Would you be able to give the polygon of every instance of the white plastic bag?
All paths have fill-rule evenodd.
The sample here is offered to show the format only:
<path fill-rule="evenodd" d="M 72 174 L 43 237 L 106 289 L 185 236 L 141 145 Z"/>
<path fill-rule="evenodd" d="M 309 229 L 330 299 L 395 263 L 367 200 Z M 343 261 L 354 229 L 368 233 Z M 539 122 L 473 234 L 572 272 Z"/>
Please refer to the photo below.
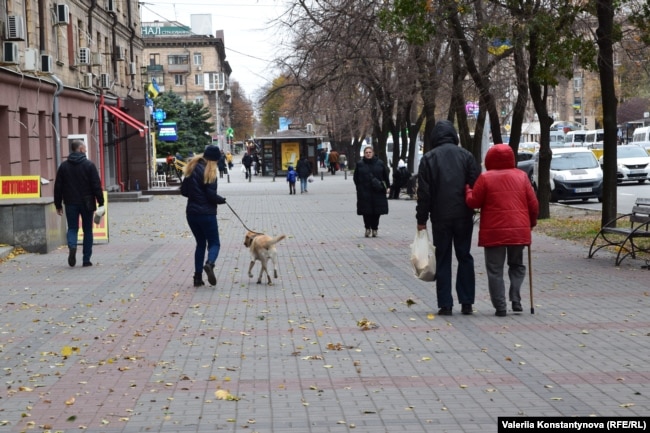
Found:
<path fill-rule="evenodd" d="M 101 220 L 105 213 L 105 207 L 103 206 L 99 206 L 95 212 L 94 219 L 94 223 L 96 224 L 100 224 Z"/>
<path fill-rule="evenodd" d="M 434 281 L 436 278 L 436 270 L 435 249 L 429 239 L 428 230 L 417 230 L 413 243 L 411 245 L 411 255 L 410 259 L 414 269 L 415 276 L 419 279 L 425 281 Z"/>

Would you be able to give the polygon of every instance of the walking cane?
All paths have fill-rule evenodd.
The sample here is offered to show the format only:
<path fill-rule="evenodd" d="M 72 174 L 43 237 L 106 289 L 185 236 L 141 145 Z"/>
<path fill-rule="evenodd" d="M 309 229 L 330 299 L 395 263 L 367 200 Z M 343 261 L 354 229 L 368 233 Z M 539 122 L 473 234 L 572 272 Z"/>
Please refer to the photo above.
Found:
<path fill-rule="evenodd" d="M 530 306 L 531 304 L 530 310 L 531 314 L 534 314 L 533 290 L 532 273 L 532 265 L 531 250 L 531 246 L 529 243 L 528 248 L 528 263 L 529 275 L 530 297 Z"/>

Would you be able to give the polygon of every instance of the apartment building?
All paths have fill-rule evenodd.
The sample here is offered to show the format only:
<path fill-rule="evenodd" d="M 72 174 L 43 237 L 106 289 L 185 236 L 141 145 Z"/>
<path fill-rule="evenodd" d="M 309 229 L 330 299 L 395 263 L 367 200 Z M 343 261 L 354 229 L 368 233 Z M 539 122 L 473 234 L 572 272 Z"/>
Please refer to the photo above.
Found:
<path fill-rule="evenodd" d="M 53 197 L 53 183 L 57 168 L 69 153 L 69 143 L 74 137 L 85 140 L 89 148 L 88 156 L 98 165 L 105 190 L 114 191 L 132 189 L 136 178 L 143 186 L 148 184 L 152 156 L 149 147 L 149 129 L 144 110 L 144 82 L 140 73 L 143 45 L 139 30 L 139 8 L 137 0 L 95 0 L 88 2 L 77 0 L 0 0 L 0 30 L 2 45 L 0 73 L 0 146 L 3 156 L 0 160 L 0 176 L 16 176 L 37 175 L 41 177 L 41 197 Z"/>
<path fill-rule="evenodd" d="M 232 71 L 226 57 L 223 31 L 216 31 L 215 36 L 211 34 L 211 15 L 191 15 L 192 25 L 187 26 L 177 22 L 142 22 L 142 36 L 144 44 L 144 51 L 143 55 L 146 66 L 146 75 L 149 82 L 156 82 L 160 91 L 172 91 L 185 101 L 205 105 L 210 109 L 211 120 L 215 125 L 214 139 L 221 143 L 225 142 L 224 134 L 230 126 L 230 93 L 229 78 Z"/>

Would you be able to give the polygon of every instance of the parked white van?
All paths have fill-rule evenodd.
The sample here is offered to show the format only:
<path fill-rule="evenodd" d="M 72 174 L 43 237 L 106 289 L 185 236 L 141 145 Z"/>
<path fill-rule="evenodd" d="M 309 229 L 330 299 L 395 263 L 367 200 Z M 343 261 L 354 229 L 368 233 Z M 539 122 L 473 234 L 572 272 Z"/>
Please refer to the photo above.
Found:
<path fill-rule="evenodd" d="M 565 140 L 566 138 L 564 132 L 560 130 L 551 130 L 550 133 L 550 147 L 552 148 L 561 147 L 565 147 L 566 145 Z"/>
<path fill-rule="evenodd" d="M 583 130 L 577 130 L 575 131 L 570 131 L 566 133 L 565 139 L 565 143 L 567 147 L 584 147 L 585 138 L 587 131 Z"/>
<path fill-rule="evenodd" d="M 638 145 L 642 147 L 650 154 L 650 126 L 645 127 L 640 127 L 635 129 L 633 135 L 632 140 L 630 144 Z"/>
<path fill-rule="evenodd" d="M 552 148 L 552 157 L 549 176 L 552 202 L 563 200 L 587 200 L 591 198 L 597 198 L 600 203 L 602 198 L 603 173 L 600 165 L 593 152 L 586 148 L 566 148 Z M 532 179 L 534 188 L 538 189 L 538 164 L 539 153 L 536 153 Z"/>
<path fill-rule="evenodd" d="M 604 140 L 604 129 L 598 129 L 596 130 L 590 130 L 586 132 L 584 144 L 587 147 L 591 149 L 602 149 Z"/>

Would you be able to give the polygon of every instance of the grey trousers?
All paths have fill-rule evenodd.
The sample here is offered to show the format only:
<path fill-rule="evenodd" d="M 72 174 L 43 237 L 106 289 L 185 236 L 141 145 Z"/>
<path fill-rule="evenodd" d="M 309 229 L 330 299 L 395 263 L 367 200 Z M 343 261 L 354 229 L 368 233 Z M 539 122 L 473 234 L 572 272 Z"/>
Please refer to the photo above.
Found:
<path fill-rule="evenodd" d="M 523 262 L 523 251 L 526 246 L 520 245 L 515 246 L 485 247 L 484 251 L 486 271 L 488 279 L 488 284 L 491 301 L 496 310 L 507 310 L 507 303 L 505 293 L 504 266 L 507 256 L 508 274 L 510 283 L 509 290 L 509 300 L 512 302 L 521 302 L 520 290 L 526 273 L 526 267 Z"/>

